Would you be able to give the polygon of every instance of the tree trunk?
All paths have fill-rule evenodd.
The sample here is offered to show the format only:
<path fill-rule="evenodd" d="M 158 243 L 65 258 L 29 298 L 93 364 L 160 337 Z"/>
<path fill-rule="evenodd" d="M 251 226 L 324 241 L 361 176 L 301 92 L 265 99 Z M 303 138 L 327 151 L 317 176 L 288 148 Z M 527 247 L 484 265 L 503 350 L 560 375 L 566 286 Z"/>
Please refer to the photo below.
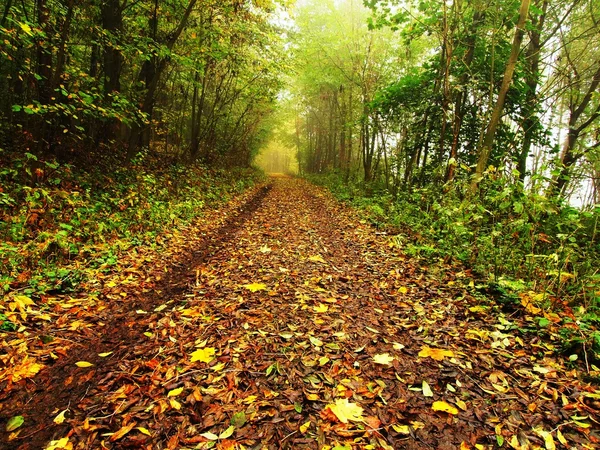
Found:
<path fill-rule="evenodd" d="M 518 22 L 516 28 L 509 58 L 505 70 L 499 94 L 484 136 L 476 168 L 476 171 L 471 184 L 471 192 L 474 193 L 477 189 L 487 165 L 491 153 L 496 131 L 501 117 L 507 93 L 511 83 L 516 66 L 525 29 L 524 29 L 530 5 L 530 0 L 522 0 L 521 3 Z"/>

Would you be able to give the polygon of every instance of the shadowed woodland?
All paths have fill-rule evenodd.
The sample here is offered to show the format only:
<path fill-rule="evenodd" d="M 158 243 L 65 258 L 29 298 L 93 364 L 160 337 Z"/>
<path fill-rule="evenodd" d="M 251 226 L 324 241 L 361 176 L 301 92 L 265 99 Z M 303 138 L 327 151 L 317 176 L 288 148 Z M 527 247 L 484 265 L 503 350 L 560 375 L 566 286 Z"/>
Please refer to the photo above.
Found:
<path fill-rule="evenodd" d="M 600 445 L 600 240 L 600 5 L 596 0 L 552 1 L 542 0 L 226 0 L 2 0 L 0 16 L 0 448 L 13 449 L 383 449 L 595 449 Z"/>

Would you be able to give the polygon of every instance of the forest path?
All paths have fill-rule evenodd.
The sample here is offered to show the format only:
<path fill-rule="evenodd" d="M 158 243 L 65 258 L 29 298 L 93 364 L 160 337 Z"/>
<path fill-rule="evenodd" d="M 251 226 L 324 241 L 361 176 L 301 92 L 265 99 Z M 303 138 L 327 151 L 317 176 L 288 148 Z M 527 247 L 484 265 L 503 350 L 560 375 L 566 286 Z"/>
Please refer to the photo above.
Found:
<path fill-rule="evenodd" d="M 515 448 L 551 448 L 550 442 L 564 441 L 576 448 L 593 448 L 599 435 L 586 426 L 586 420 L 598 423 L 597 405 L 589 387 L 578 380 L 575 372 L 553 357 L 552 347 L 534 334 L 514 331 L 527 325 L 528 316 L 518 312 L 509 317 L 472 296 L 468 274 L 450 268 L 421 266 L 401 254 L 386 235 L 376 232 L 323 190 L 299 179 L 276 177 L 205 236 L 194 235 L 181 245 L 189 252 L 162 277 L 158 269 L 143 282 L 121 282 L 99 307 L 78 310 L 77 320 L 96 325 L 71 329 L 73 344 L 53 366 L 1 398 L 4 419 L 20 413 L 27 421 L 13 440 L 0 442 L 0 448 L 39 449 L 54 439 L 69 448 L 120 448 L 319 449 L 328 448 L 417 449 L 492 448 L 503 440 Z M 52 420 L 66 409 L 65 420 L 59 425 Z M 81 360 L 94 365 L 79 368 Z"/>

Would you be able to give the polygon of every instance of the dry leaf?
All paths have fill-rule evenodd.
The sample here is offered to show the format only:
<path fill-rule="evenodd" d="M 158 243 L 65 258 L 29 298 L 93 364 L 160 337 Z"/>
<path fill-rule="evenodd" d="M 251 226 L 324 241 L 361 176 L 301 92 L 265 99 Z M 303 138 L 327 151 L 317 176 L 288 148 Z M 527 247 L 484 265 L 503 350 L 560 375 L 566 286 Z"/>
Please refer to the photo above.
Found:
<path fill-rule="evenodd" d="M 437 361 L 442 361 L 446 357 L 454 357 L 454 353 L 452 351 L 443 349 L 433 348 L 428 347 L 424 346 L 417 356 L 424 358 L 429 357 Z"/>
<path fill-rule="evenodd" d="M 53 419 L 54 423 L 58 424 L 62 424 L 65 420 L 65 415 L 67 411 L 68 413 L 68 409 L 66 409 L 62 411 Z"/>
<path fill-rule="evenodd" d="M 433 403 L 432 408 L 435 411 L 440 411 L 448 413 L 453 415 L 457 415 L 458 413 L 458 409 L 444 401 L 437 401 Z"/>
<path fill-rule="evenodd" d="M 85 368 L 92 367 L 93 365 L 92 363 L 85 361 L 79 361 L 75 363 L 75 365 L 81 368 Z"/>
<path fill-rule="evenodd" d="M 423 395 L 426 397 L 433 397 L 433 393 L 430 387 L 426 381 L 424 379 L 422 383 L 422 387 Z"/>
<path fill-rule="evenodd" d="M 195 351 L 191 354 L 191 362 L 195 362 L 198 361 L 202 362 L 207 363 L 211 362 L 214 358 L 215 352 L 215 348 L 202 348 Z"/>
<path fill-rule="evenodd" d="M 243 286 L 243 287 L 252 292 L 255 292 L 268 289 L 267 288 L 267 286 L 265 284 L 261 283 L 250 283 L 252 284 L 247 284 Z"/>
<path fill-rule="evenodd" d="M 183 392 L 183 387 L 181 387 L 169 391 L 167 395 L 167 397 L 175 397 L 179 395 Z"/>
<path fill-rule="evenodd" d="M 328 409 L 338 418 L 340 422 L 344 423 L 348 423 L 348 421 L 363 421 L 362 412 L 363 414 L 363 408 L 355 403 L 348 402 L 348 399 L 345 398 L 341 399 L 336 399 L 335 404 L 330 404 L 325 407 Z"/>
<path fill-rule="evenodd" d="M 328 311 L 329 306 L 324 304 L 320 304 L 312 308 L 318 313 L 323 313 Z"/>
<path fill-rule="evenodd" d="M 394 357 L 391 357 L 388 353 L 385 353 L 381 354 L 377 354 L 373 356 L 373 359 L 375 363 L 385 365 L 390 365 L 391 363 L 394 359 Z"/>

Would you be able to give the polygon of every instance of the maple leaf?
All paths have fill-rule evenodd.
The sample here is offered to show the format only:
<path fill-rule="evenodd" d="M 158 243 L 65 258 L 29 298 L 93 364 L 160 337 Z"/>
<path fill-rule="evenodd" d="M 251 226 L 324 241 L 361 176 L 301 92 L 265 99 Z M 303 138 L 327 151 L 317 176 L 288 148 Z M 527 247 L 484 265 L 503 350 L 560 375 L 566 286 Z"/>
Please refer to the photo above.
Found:
<path fill-rule="evenodd" d="M 373 356 L 373 359 L 375 363 L 385 365 L 390 365 L 391 363 L 395 358 L 391 356 L 387 353 L 382 353 L 384 354 L 377 354 Z"/>
<path fill-rule="evenodd" d="M 243 286 L 243 287 L 252 292 L 255 292 L 268 289 L 267 288 L 267 286 L 265 284 L 261 283 L 250 283 L 252 284 L 247 284 Z"/>
<path fill-rule="evenodd" d="M 444 401 L 437 401 L 433 403 L 432 408 L 435 411 L 440 411 L 448 413 L 453 415 L 457 415 L 458 413 L 458 409 L 456 408 Z"/>
<path fill-rule="evenodd" d="M 433 348 L 428 347 L 424 346 L 417 356 L 424 358 L 429 357 L 437 361 L 442 361 L 446 357 L 453 357 L 454 355 L 453 351 L 443 349 Z"/>
<path fill-rule="evenodd" d="M 195 362 L 198 361 L 208 363 L 214 359 L 215 352 L 215 348 L 202 348 L 195 351 L 191 354 L 191 362 Z"/>
<path fill-rule="evenodd" d="M 344 423 L 348 423 L 348 421 L 363 421 L 362 412 L 363 414 L 363 408 L 355 403 L 348 402 L 348 399 L 344 398 L 342 399 L 337 399 L 335 404 L 331 404 L 327 405 L 325 409 L 329 409 L 337 418 L 340 422 Z"/>

